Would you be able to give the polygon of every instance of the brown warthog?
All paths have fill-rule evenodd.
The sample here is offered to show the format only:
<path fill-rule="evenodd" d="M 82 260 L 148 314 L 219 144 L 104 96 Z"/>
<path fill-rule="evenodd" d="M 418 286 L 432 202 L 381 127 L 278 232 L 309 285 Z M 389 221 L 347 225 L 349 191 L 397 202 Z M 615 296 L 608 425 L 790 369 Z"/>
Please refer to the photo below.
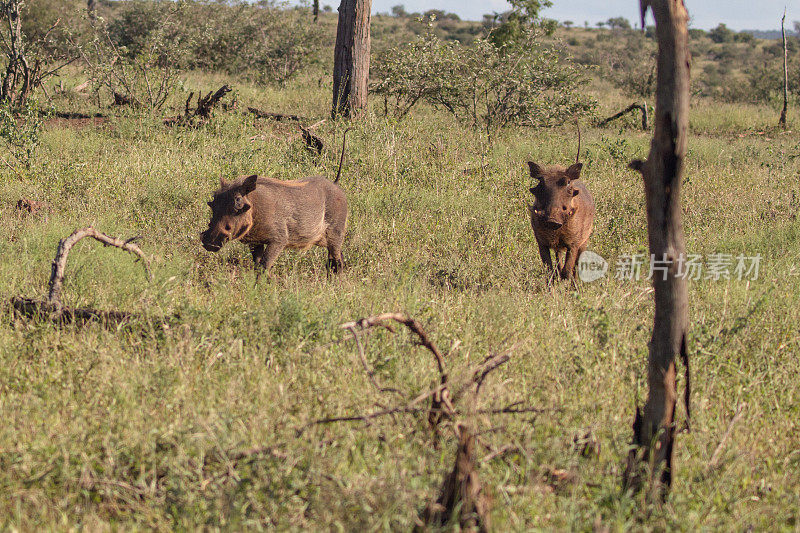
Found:
<path fill-rule="evenodd" d="M 341 173 L 341 166 L 344 155 L 344 138 L 337 177 L 333 182 L 321 176 L 310 177 L 297 180 L 280 180 L 252 175 L 229 182 L 222 180 L 220 188 L 208 204 L 213 209 L 208 229 L 201 234 L 201 243 L 206 250 L 217 252 L 228 240 L 238 240 L 250 246 L 256 267 L 268 271 L 280 253 L 285 248 L 307 249 L 314 245 L 325 247 L 328 251 L 327 267 L 335 273 L 340 272 L 343 266 L 342 252 L 348 209 L 345 193 L 337 184 Z"/>
<path fill-rule="evenodd" d="M 533 162 L 528 162 L 531 177 L 538 180 L 538 185 L 529 189 L 535 198 L 534 204 L 529 207 L 530 220 L 538 245 L 541 258 L 549 272 L 554 273 L 551 255 L 551 249 L 555 251 L 561 279 L 575 278 L 576 274 L 576 263 L 580 255 L 586 250 L 592 229 L 595 210 L 593 198 L 580 177 L 582 163 L 576 163 L 567 168 L 558 165 L 544 169 Z M 560 255 L 562 250 L 567 251 L 562 265 Z"/>

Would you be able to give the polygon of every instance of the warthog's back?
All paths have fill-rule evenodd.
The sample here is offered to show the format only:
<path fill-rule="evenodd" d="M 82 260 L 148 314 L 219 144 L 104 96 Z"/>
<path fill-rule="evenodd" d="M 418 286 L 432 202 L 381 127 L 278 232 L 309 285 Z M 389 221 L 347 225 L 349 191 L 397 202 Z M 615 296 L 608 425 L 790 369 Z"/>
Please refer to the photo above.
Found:
<path fill-rule="evenodd" d="M 326 232 L 329 226 L 335 223 L 344 224 L 347 216 L 347 202 L 344 191 L 338 186 L 320 175 L 296 180 L 278 180 L 270 178 L 258 178 L 256 188 L 250 196 L 253 206 L 253 227 L 243 241 L 250 243 L 260 243 L 278 240 L 285 242 L 287 247 L 304 249 L 314 245 L 326 246 Z"/>

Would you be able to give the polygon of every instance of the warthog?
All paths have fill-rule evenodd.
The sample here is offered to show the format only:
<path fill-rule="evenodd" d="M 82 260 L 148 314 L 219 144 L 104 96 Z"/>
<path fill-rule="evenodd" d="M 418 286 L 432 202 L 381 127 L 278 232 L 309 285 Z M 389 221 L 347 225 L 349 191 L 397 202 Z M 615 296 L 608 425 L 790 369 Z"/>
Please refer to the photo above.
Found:
<path fill-rule="evenodd" d="M 582 163 L 576 163 L 567 168 L 557 165 L 545 169 L 533 162 L 528 162 L 531 177 L 537 180 L 539 184 L 529 189 L 535 198 L 534 204 L 529 206 L 530 219 L 542 261 L 550 273 L 554 272 L 551 256 L 551 250 L 555 251 L 561 279 L 575 278 L 576 274 L 576 263 L 580 255 L 586 250 L 592 229 L 595 210 L 593 198 L 580 177 Z M 563 265 L 559 256 L 562 250 L 566 250 Z"/>
<path fill-rule="evenodd" d="M 338 185 L 344 154 L 345 137 L 336 178 L 333 182 L 321 176 L 309 177 L 297 180 L 280 180 L 253 175 L 240 178 L 232 182 L 222 181 L 212 200 L 207 204 L 213 209 L 208 229 L 201 234 L 201 243 L 206 250 L 217 252 L 228 240 L 238 240 L 250 246 L 256 268 L 267 272 L 284 248 L 307 249 L 314 245 L 325 247 L 328 251 L 327 268 L 337 274 L 343 267 L 342 250 L 348 211 L 346 195 Z"/>

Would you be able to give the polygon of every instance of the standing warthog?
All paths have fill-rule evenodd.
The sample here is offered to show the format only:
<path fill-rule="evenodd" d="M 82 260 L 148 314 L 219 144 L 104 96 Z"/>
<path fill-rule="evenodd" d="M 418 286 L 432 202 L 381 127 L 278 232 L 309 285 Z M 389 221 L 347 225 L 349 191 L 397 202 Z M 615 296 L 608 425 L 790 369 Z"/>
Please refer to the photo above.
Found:
<path fill-rule="evenodd" d="M 338 185 L 344 153 L 344 138 L 337 177 L 333 182 L 321 176 L 310 177 L 297 180 L 280 180 L 252 175 L 229 182 L 222 180 L 220 188 L 214 193 L 213 200 L 207 203 L 213 209 L 208 229 L 201 234 L 201 243 L 206 250 L 217 252 L 228 240 L 238 240 L 250 246 L 256 267 L 268 271 L 280 253 L 285 248 L 307 249 L 314 245 L 325 247 L 328 251 L 327 267 L 335 273 L 340 272 L 343 266 L 342 253 L 348 210 L 345 193 Z"/>
<path fill-rule="evenodd" d="M 561 279 L 575 278 L 576 273 L 576 263 L 580 255 L 586 250 L 592 229 L 595 212 L 594 200 L 580 177 L 582 163 L 576 163 L 567 168 L 558 165 L 545 169 L 533 162 L 528 162 L 531 177 L 538 180 L 538 185 L 529 189 L 535 198 L 534 204 L 529 207 L 531 223 L 539 249 L 541 258 L 548 271 L 554 272 L 550 250 L 555 250 Z M 559 255 L 562 250 L 566 250 L 565 260 L 562 266 Z"/>

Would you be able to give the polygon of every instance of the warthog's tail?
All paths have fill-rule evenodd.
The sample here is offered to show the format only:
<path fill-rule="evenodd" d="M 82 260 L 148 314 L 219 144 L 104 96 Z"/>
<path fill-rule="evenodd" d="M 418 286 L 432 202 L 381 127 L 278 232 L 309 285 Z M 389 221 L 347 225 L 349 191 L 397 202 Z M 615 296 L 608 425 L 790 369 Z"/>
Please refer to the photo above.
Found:
<path fill-rule="evenodd" d="M 345 146 L 346 136 L 347 132 L 354 128 L 349 127 L 344 130 L 343 136 L 343 141 L 340 158 L 339 165 L 334 183 L 338 184 L 341 174 L 342 167 L 345 155 Z"/>

